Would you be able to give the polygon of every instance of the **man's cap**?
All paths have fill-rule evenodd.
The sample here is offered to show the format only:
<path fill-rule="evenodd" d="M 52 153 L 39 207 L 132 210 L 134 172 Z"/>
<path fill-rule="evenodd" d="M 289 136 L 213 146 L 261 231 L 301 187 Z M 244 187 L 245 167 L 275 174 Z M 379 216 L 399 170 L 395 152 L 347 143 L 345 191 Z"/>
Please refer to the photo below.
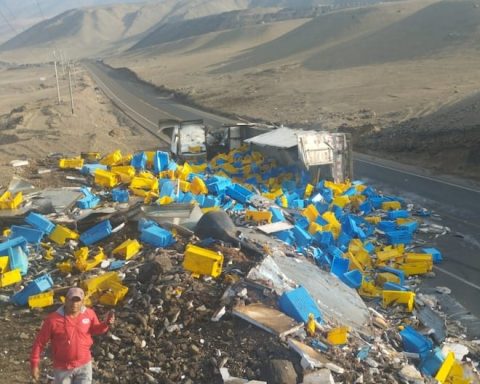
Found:
<path fill-rule="evenodd" d="M 68 290 L 67 295 L 66 294 L 67 299 L 71 299 L 75 297 L 77 297 L 83 300 L 85 295 L 83 290 L 81 288 L 77 287 L 73 287 Z"/>

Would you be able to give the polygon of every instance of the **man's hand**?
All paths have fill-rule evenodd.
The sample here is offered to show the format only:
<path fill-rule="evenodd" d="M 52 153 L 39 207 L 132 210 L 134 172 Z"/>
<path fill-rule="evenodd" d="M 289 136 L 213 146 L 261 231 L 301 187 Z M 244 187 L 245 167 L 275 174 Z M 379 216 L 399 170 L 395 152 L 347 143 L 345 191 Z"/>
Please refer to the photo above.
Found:
<path fill-rule="evenodd" d="M 105 319 L 106 324 L 110 326 L 114 324 L 115 318 L 115 313 L 112 309 L 112 311 L 109 311 L 107 314 L 106 321 Z"/>
<path fill-rule="evenodd" d="M 33 379 L 35 382 L 39 381 L 40 377 L 40 371 L 38 366 L 36 367 L 32 367 L 31 372 Z"/>

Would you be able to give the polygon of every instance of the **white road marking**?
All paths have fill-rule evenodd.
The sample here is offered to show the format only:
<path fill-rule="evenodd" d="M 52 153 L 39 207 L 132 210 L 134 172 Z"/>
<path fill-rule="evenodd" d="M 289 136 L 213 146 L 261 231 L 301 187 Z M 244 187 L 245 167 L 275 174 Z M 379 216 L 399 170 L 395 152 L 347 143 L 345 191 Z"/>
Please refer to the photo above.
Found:
<path fill-rule="evenodd" d="M 480 291 L 480 286 L 470 282 L 459 276 L 440 267 L 436 266 L 434 266 L 434 270 L 435 269 L 459 281 L 475 289 Z"/>
<path fill-rule="evenodd" d="M 480 193 L 480 190 L 478 190 L 464 186 L 452 183 L 436 178 L 422 175 L 406 171 L 391 167 L 372 162 L 366 160 L 354 159 L 354 160 L 390 170 L 421 178 L 436 182 L 447 185 L 455 187 L 461 189 L 476 193 Z"/>

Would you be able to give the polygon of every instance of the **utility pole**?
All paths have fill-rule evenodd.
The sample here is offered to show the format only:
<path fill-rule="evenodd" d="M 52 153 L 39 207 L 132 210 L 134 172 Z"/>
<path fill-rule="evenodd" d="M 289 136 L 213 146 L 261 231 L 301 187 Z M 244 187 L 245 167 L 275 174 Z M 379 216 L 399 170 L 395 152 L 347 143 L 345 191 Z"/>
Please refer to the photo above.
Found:
<path fill-rule="evenodd" d="M 76 77 L 76 71 L 75 66 L 73 61 L 70 62 L 71 66 L 73 79 L 74 88 L 76 89 L 77 88 Z"/>
<path fill-rule="evenodd" d="M 71 105 L 72 116 L 73 114 L 74 116 L 74 103 L 73 98 L 72 85 L 71 78 L 70 67 L 67 68 L 68 72 L 69 88 L 70 93 Z"/>
<path fill-rule="evenodd" d="M 65 75 L 65 57 L 62 50 L 60 50 L 60 58 L 62 67 L 63 75 L 64 77 Z"/>
<path fill-rule="evenodd" d="M 58 103 L 60 106 L 61 102 L 61 99 L 60 92 L 58 75 L 57 66 L 57 62 L 56 53 L 54 49 L 53 53 L 54 57 L 54 62 L 55 74 L 57 90 Z"/>

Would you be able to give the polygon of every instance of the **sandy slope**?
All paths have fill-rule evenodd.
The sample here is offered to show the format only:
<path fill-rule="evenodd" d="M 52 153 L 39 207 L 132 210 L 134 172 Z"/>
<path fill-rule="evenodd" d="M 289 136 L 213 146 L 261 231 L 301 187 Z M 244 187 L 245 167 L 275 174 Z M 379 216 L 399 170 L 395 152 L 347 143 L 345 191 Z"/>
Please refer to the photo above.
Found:
<path fill-rule="evenodd" d="M 478 118 L 465 110 L 475 110 L 480 103 L 476 94 L 480 77 L 478 38 L 480 27 L 480 9 L 477 1 L 412 1 L 339 11 L 308 20 L 275 23 L 212 33 L 180 40 L 108 59 L 113 66 L 132 68 L 145 80 L 184 92 L 198 103 L 227 112 L 273 122 L 321 126 L 332 129 L 348 128 L 364 140 L 363 150 L 370 149 L 414 161 L 421 155 L 426 165 L 432 152 L 444 154 L 432 163 L 444 171 L 476 175 L 480 169 L 479 164 L 472 155 L 480 139 L 476 133 L 457 143 L 455 148 L 445 145 L 460 127 L 479 125 Z M 443 140 L 427 142 L 418 136 L 419 145 L 412 145 L 419 131 L 434 137 L 437 130 L 448 132 Z M 435 113 L 448 107 L 448 118 L 435 119 Z M 398 128 L 398 133 L 393 146 L 390 132 Z M 389 133 L 380 136 L 380 131 Z"/>
<path fill-rule="evenodd" d="M 0 94 L 0 185 L 7 183 L 14 172 L 22 174 L 23 170 L 10 167 L 9 162 L 14 159 L 26 159 L 33 161 L 45 158 L 49 153 L 60 152 L 69 155 L 76 155 L 82 151 L 98 151 L 105 153 L 118 148 L 125 152 L 148 148 L 152 148 L 157 140 L 146 133 L 127 125 L 124 118 L 116 116 L 110 103 L 103 95 L 95 90 L 95 85 L 85 73 L 78 73 L 77 86 L 74 90 L 75 115 L 71 114 L 66 81 L 62 80 L 61 92 L 64 102 L 61 106 L 56 104 L 56 89 L 51 65 L 26 69 L 6 70 L 0 71 L 0 86 L 2 90 Z"/>

